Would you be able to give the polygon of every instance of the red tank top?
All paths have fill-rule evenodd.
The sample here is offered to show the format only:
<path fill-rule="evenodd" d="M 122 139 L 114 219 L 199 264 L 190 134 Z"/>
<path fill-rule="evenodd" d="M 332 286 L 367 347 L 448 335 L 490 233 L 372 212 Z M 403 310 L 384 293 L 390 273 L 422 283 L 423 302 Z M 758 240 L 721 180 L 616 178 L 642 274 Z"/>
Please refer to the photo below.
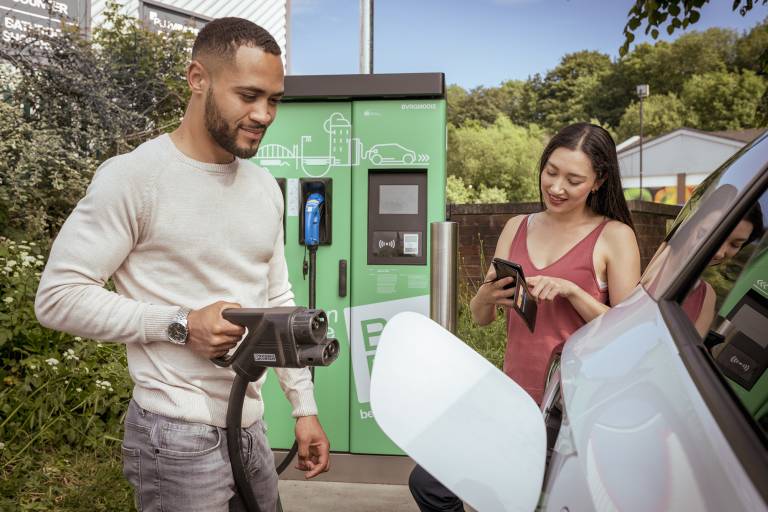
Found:
<path fill-rule="evenodd" d="M 682 308 L 692 323 L 695 323 L 701 313 L 706 295 L 706 286 L 704 281 L 700 281 L 688 295 L 684 300 L 682 304 Z"/>
<path fill-rule="evenodd" d="M 503 366 L 504 372 L 528 392 L 538 404 L 542 401 L 548 365 L 553 355 L 561 350 L 566 338 L 586 323 L 568 300 L 559 296 L 552 301 L 539 301 L 535 330 L 532 334 L 517 313 L 510 310 L 507 315 L 507 344 Z M 593 253 L 596 242 L 608 221 L 604 221 L 555 262 L 541 269 L 535 267 L 529 256 L 527 244 L 528 215 L 521 222 L 510 248 L 509 260 L 521 265 L 526 277 L 542 275 L 561 278 L 571 281 L 602 303 L 608 304 L 608 290 L 600 288 L 594 269 Z"/>

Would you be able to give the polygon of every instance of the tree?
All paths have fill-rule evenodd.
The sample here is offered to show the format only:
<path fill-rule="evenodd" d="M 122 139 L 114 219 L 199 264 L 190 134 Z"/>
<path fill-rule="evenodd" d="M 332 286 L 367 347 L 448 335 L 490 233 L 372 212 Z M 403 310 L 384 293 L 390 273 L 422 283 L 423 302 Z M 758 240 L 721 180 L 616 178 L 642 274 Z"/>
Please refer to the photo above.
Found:
<path fill-rule="evenodd" d="M 737 40 L 735 52 L 735 69 L 749 69 L 757 73 L 764 73 L 768 72 L 767 62 L 763 60 L 766 54 L 766 49 L 768 49 L 768 21 L 764 21 L 757 25 Z"/>
<path fill-rule="evenodd" d="M 757 108 L 766 90 L 766 81 L 751 70 L 745 70 L 740 73 L 715 72 L 692 76 L 684 85 L 681 97 L 682 101 L 699 119 L 698 128 L 705 130 L 737 130 L 756 126 L 756 114 Z"/>
<path fill-rule="evenodd" d="M 711 0 L 636 0 L 628 13 L 628 21 L 623 30 L 625 40 L 619 51 L 621 56 L 628 53 L 630 44 L 635 40 L 635 31 L 646 21 L 645 35 L 650 34 L 653 39 L 657 39 L 660 33 L 659 29 L 664 27 L 669 35 L 673 34 L 676 30 L 688 28 L 691 24 L 695 24 L 700 18 L 700 10 Z M 732 11 L 738 11 L 743 16 L 756 5 L 760 4 L 764 5 L 768 4 L 768 0 L 732 0 Z"/>
<path fill-rule="evenodd" d="M 539 107 L 539 103 L 542 81 L 540 75 L 535 75 L 527 80 L 509 80 L 501 83 L 502 111 L 515 125 L 526 126 L 530 124 L 539 124 L 544 120 Z"/>
<path fill-rule="evenodd" d="M 593 51 L 581 51 L 565 55 L 554 69 L 548 72 L 543 81 L 540 93 L 540 107 L 544 119 L 543 123 L 545 127 L 554 132 L 566 125 L 575 122 L 596 117 L 589 107 L 593 104 L 592 98 L 599 93 L 599 87 L 604 77 L 609 74 L 612 64 L 608 55 Z"/>
<path fill-rule="evenodd" d="M 449 175 L 447 178 L 446 192 L 447 202 L 453 204 L 473 204 L 496 203 L 503 203 L 508 201 L 508 195 L 505 191 L 498 187 L 489 187 L 482 185 L 476 189 L 471 184 L 467 184 L 458 176 Z"/>
<path fill-rule="evenodd" d="M 455 126 L 458 126 L 463 124 L 467 117 L 467 113 L 465 111 L 468 100 L 468 94 L 465 89 L 455 84 L 451 84 L 446 89 L 447 117 L 447 122 Z"/>
<path fill-rule="evenodd" d="M 685 126 L 698 126 L 698 120 L 694 114 L 690 112 L 683 102 L 673 92 L 665 95 L 652 95 L 643 101 L 643 137 L 651 137 L 661 135 Z M 639 135 L 639 102 L 635 101 L 624 112 L 617 130 L 617 142 L 623 141 L 634 135 Z"/>
<path fill-rule="evenodd" d="M 111 28 L 96 28 L 93 40 L 86 39 L 76 27 L 65 27 L 60 37 L 34 32 L 25 39 L 0 46 L 0 63 L 4 63 L 2 80 L 6 96 L 0 115 L 0 180 L 3 186 L 0 209 L 0 227 L 3 233 L 25 231 L 29 238 L 43 238 L 54 234 L 85 190 L 99 162 L 139 144 L 159 132 L 176 125 L 183 114 L 187 98 L 183 67 L 189 55 L 189 36 L 184 34 L 159 34 L 146 31 L 140 21 L 118 13 L 119 6 L 112 2 L 104 14 Z"/>
<path fill-rule="evenodd" d="M 700 20 L 700 9 L 711 0 L 637 0 L 628 13 L 629 20 L 624 28 L 625 41 L 620 49 L 620 55 L 624 55 L 629 51 L 629 46 L 634 39 L 634 33 L 644 21 L 648 22 L 644 33 L 649 34 L 655 39 L 659 36 L 659 28 L 666 24 L 666 31 L 670 35 L 679 29 L 684 29 Z M 768 125 L 768 91 L 766 91 L 756 106 L 755 124 L 762 126 Z M 768 0 L 732 0 L 732 10 L 743 16 L 757 5 L 768 5 Z M 760 73 L 764 75 L 768 74 L 768 46 L 763 46 L 762 52 L 757 60 Z M 742 55 L 737 51 L 735 56 L 738 60 Z"/>
<path fill-rule="evenodd" d="M 546 137 L 544 131 L 535 125 L 524 127 L 514 125 L 505 115 L 500 115 L 493 125 L 485 127 L 477 122 L 471 122 L 459 127 L 449 126 L 448 139 L 450 150 L 448 154 L 448 174 L 460 178 L 466 187 L 471 187 L 475 194 L 492 195 L 491 189 L 496 188 L 505 192 L 507 201 L 535 200 L 538 196 L 538 160 L 543 150 Z"/>

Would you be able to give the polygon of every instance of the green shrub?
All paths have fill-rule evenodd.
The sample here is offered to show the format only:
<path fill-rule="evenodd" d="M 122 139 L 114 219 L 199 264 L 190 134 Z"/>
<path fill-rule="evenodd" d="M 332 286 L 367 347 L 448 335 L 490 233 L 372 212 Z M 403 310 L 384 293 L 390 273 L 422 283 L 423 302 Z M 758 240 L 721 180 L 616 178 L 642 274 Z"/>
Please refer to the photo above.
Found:
<path fill-rule="evenodd" d="M 119 442 L 121 435 L 120 419 L 130 397 L 131 385 L 126 366 L 124 347 L 86 340 L 44 328 L 37 321 L 34 314 L 34 299 L 44 261 L 41 247 L 34 243 L 16 242 L 0 237 L 0 359 L 2 363 L 0 370 L 0 473 L 5 478 L 19 466 L 24 466 L 25 457 L 63 444 L 75 448 L 95 448 Z"/>

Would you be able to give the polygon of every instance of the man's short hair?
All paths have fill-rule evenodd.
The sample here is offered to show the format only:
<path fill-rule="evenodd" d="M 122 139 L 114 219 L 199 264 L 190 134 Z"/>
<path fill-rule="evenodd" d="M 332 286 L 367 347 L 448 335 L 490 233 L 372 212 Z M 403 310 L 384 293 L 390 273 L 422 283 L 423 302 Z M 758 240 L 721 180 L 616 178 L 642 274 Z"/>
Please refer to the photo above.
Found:
<path fill-rule="evenodd" d="M 202 56 L 208 55 L 218 59 L 229 61 L 233 59 L 239 47 L 244 46 L 261 48 L 264 52 L 276 55 L 281 55 L 281 49 L 271 34 L 264 28 L 246 19 L 234 17 L 224 17 L 209 22 L 199 32 L 194 43 L 192 51 L 192 60 L 198 59 Z"/>

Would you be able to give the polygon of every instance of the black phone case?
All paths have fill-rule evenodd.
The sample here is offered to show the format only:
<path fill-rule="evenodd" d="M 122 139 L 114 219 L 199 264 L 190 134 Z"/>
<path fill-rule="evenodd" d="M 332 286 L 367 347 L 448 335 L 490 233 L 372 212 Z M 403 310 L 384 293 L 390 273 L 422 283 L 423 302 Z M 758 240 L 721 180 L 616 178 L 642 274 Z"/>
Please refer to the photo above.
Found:
<path fill-rule="evenodd" d="M 505 290 L 515 286 L 515 292 L 513 296 L 514 307 L 513 308 L 522 318 L 531 333 L 535 328 L 537 312 L 537 305 L 535 300 L 528 294 L 528 290 L 523 270 L 519 264 L 499 258 L 493 258 L 492 263 L 496 271 L 496 280 L 506 277 L 515 277 L 514 282 L 506 286 Z"/>
<path fill-rule="evenodd" d="M 518 264 L 496 257 L 492 259 L 492 264 L 496 272 L 496 277 L 494 281 L 507 277 L 514 277 L 515 281 L 504 287 L 506 289 L 516 286 L 517 277 L 520 276 L 524 282 L 525 280 L 524 273 L 522 267 Z"/>

